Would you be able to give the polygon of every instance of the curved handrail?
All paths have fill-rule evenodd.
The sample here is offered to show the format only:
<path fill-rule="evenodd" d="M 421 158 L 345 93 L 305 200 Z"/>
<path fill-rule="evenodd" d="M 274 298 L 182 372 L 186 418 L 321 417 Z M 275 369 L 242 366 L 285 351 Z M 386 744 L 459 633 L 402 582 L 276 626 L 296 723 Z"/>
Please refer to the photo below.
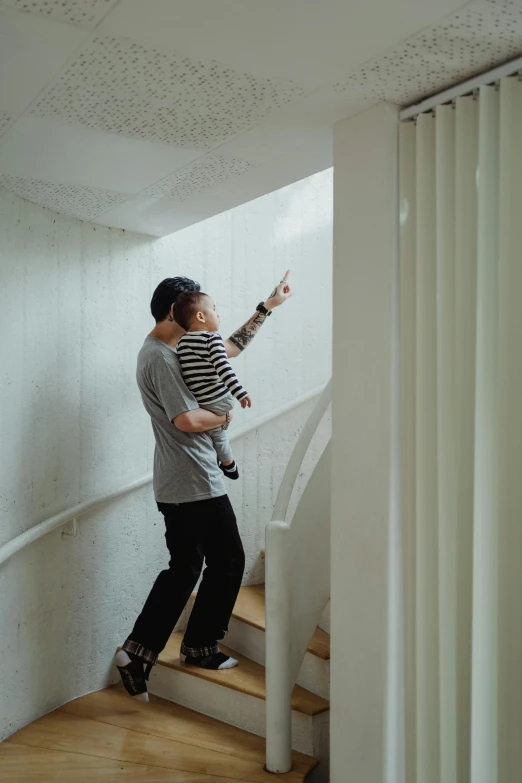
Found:
<path fill-rule="evenodd" d="M 271 521 L 285 522 L 291 497 L 304 458 L 317 429 L 331 402 L 332 396 L 332 383 L 330 379 L 301 431 L 284 474 L 277 496 Z"/>
<path fill-rule="evenodd" d="M 149 473 L 110 492 L 101 494 L 65 510 L 35 525 L 0 547 L 0 565 L 27 546 L 56 529 L 76 520 L 102 505 L 143 487 L 152 482 L 152 473 Z M 308 402 L 321 394 L 322 386 L 302 395 L 292 402 L 281 407 L 261 418 L 253 425 L 249 425 L 231 433 L 231 440 L 235 441 L 259 429 L 271 421 Z"/>

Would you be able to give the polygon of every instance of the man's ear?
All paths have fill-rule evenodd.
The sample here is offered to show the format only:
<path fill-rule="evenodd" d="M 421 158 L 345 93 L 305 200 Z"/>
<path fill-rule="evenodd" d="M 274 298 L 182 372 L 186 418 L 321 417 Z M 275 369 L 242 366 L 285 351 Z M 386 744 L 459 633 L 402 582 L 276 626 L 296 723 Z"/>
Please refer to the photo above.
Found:
<path fill-rule="evenodd" d="M 168 317 L 168 321 L 172 323 L 175 319 L 174 314 L 174 302 L 171 306 Z"/>

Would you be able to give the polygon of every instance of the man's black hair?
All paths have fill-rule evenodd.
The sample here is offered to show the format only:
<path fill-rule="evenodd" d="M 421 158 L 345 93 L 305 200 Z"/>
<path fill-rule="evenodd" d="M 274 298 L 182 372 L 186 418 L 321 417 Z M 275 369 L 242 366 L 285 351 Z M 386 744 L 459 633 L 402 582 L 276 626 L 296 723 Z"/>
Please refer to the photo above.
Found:
<path fill-rule="evenodd" d="M 156 288 L 152 297 L 150 307 L 152 315 L 157 323 L 165 320 L 169 314 L 172 305 L 181 293 L 200 290 L 200 286 L 196 281 L 183 277 L 165 278 Z"/>
<path fill-rule="evenodd" d="M 202 307 L 203 301 L 208 295 L 200 291 L 185 292 L 178 296 L 174 310 L 174 314 L 176 322 L 187 331 L 195 315 Z"/>

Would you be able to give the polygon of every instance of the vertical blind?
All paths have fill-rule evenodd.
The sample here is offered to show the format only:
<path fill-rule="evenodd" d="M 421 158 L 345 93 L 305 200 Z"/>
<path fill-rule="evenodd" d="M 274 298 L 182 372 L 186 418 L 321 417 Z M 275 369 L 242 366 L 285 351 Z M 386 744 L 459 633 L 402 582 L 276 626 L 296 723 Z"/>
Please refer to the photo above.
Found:
<path fill-rule="evenodd" d="M 462 97 L 400 126 L 400 147 L 403 538 L 406 783 L 522 783 L 522 81 L 510 76 L 496 85 L 482 87 L 477 95 Z"/>

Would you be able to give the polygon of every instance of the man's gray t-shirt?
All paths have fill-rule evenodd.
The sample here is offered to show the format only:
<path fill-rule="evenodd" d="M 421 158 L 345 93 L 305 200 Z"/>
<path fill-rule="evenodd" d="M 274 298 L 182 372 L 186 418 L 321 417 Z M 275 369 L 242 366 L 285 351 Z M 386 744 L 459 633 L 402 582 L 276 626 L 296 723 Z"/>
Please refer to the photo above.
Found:
<path fill-rule="evenodd" d="M 188 390 L 183 380 L 176 352 L 166 344 L 149 335 L 139 353 L 137 363 L 137 380 L 144 405 L 151 418 L 156 444 L 154 462 L 154 478 L 153 483 L 156 502 L 181 503 L 201 500 L 226 495 L 222 472 L 218 466 L 216 454 L 211 437 L 206 433 L 186 433 L 179 430 L 172 422 L 178 415 L 199 408 L 198 403 Z"/>

